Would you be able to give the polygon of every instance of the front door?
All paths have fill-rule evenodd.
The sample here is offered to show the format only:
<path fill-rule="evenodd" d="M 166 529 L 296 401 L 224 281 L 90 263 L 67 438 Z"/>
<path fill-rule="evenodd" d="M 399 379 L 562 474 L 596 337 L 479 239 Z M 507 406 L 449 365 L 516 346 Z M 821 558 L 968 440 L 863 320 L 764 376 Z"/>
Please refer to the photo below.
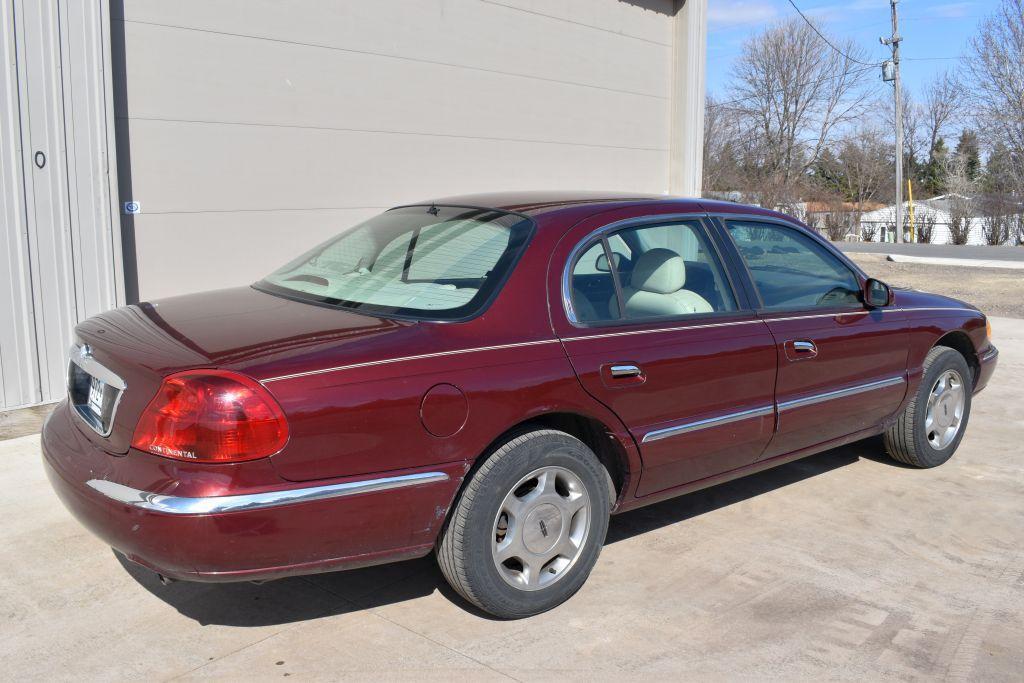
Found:
<path fill-rule="evenodd" d="M 761 303 L 761 314 L 776 341 L 779 367 L 776 394 L 779 415 L 777 433 L 762 457 L 767 458 L 812 447 L 877 426 L 896 411 L 905 395 L 908 338 L 903 313 L 887 307 L 867 309 L 861 301 L 861 283 L 857 273 L 825 245 L 797 228 L 779 223 L 743 220 L 727 220 L 728 232 L 745 263 Z"/>
<path fill-rule="evenodd" d="M 733 288 L 706 226 L 699 217 L 616 222 L 594 235 L 605 221 L 594 219 L 574 228 L 560 244 L 553 263 L 570 265 L 561 283 L 564 301 L 553 309 L 553 322 L 583 387 L 622 419 L 639 445 L 644 467 L 637 494 L 643 496 L 754 463 L 771 438 L 774 424 L 773 396 L 776 367 L 774 339 L 740 293 Z"/>

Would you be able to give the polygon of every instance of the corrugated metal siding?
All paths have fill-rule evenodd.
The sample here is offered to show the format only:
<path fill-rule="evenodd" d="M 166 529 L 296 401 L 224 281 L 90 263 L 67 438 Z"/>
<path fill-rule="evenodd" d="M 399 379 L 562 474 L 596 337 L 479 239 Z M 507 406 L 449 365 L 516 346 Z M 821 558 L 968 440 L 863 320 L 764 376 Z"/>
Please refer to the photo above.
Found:
<path fill-rule="evenodd" d="M 84 318 L 117 305 L 119 233 L 112 220 L 108 170 L 109 122 L 104 63 L 106 58 L 105 6 L 101 1 L 16 0 L 4 4 L 4 47 L 14 72 L 6 72 L 4 88 L 9 95 L 3 103 L 4 153 L 5 268 L 14 293 L 1 303 L 0 319 L 10 323 L 15 333 L 0 333 L 0 356 L 4 364 L 4 407 L 57 400 L 64 394 L 66 353 L 75 323 Z"/>
<path fill-rule="evenodd" d="M 0 255 L 0 335 L 0 408 L 36 403 L 41 399 L 38 381 L 32 311 L 24 188 L 22 172 L 21 130 L 19 108 L 17 62 L 15 52 L 13 4 L 11 0 L 4 0 L 0 14 L 0 46 L 2 50 L 3 68 L 0 72 L 0 206 L 0 221 L 3 225 L 2 248 Z"/>
<path fill-rule="evenodd" d="M 61 66 L 58 3 L 41 0 L 15 0 L 15 16 L 23 148 L 22 165 L 25 182 L 31 284 L 42 401 L 55 400 L 64 393 L 65 377 L 63 360 L 77 316 L 68 197 L 67 170 L 64 155 L 64 125 L 62 89 L 59 77 Z M 45 156 L 44 167 L 38 168 L 37 155 Z"/>
<path fill-rule="evenodd" d="M 417 0 L 366 2 L 239 0 L 138 0 L 125 4 L 123 20 L 112 29 L 123 31 L 125 80 L 121 118 L 123 167 L 131 167 L 132 199 L 141 202 L 143 213 L 133 218 L 142 299 L 251 282 L 313 244 L 391 205 L 438 195 L 505 189 L 611 189 L 660 192 L 668 189 L 669 112 L 672 48 L 672 2 L 603 0 Z"/>

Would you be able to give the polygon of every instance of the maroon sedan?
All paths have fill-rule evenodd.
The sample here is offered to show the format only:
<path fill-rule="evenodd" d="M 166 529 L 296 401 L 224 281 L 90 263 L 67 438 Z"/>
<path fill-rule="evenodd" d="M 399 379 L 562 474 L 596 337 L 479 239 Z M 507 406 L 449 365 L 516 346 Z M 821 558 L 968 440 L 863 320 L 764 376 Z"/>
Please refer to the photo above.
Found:
<path fill-rule="evenodd" d="M 897 289 L 868 277 L 830 244 L 791 218 L 770 211 L 724 203 L 656 197 L 519 194 L 452 198 L 392 209 L 311 250 L 254 285 L 127 306 L 79 324 L 69 363 L 68 398 L 49 418 L 42 437 L 47 472 L 62 501 L 80 521 L 126 557 L 169 578 L 202 581 L 261 580 L 396 561 L 435 552 L 446 579 L 468 600 L 494 615 L 517 618 L 550 609 L 578 591 L 598 559 L 611 513 L 626 511 L 881 433 L 892 458 L 921 468 L 942 464 L 955 452 L 968 422 L 972 396 L 986 385 L 997 362 L 984 315 L 967 304 L 937 295 Z"/>

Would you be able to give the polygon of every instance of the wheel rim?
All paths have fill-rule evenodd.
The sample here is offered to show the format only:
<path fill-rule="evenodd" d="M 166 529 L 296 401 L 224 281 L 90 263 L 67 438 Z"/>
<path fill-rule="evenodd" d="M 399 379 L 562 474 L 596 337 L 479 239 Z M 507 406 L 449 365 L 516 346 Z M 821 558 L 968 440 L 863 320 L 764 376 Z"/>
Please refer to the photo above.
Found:
<path fill-rule="evenodd" d="M 498 572 L 507 583 L 517 589 L 531 591 L 547 587 L 564 577 L 578 560 L 586 544 L 591 518 L 591 500 L 580 477 L 565 468 L 551 466 L 538 469 L 523 477 L 506 495 L 495 517 L 492 536 L 492 557 Z"/>
<path fill-rule="evenodd" d="M 961 427 L 966 401 L 966 397 L 963 380 L 955 370 L 947 370 L 940 375 L 932 386 L 927 402 L 925 420 L 925 432 L 927 440 L 931 447 L 937 450 L 945 449 L 955 438 Z"/>

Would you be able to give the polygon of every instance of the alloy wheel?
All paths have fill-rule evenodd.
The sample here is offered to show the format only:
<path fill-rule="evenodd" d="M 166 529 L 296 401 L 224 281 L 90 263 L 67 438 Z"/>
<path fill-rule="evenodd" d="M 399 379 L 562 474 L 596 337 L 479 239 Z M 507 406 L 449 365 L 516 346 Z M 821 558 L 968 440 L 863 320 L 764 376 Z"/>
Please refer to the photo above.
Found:
<path fill-rule="evenodd" d="M 509 585 L 521 590 L 533 591 L 547 587 L 565 576 L 580 557 L 587 538 L 591 517 L 591 501 L 583 482 L 576 474 L 562 467 L 549 466 L 538 469 L 524 476 L 506 495 L 494 520 L 492 542 L 492 557 L 498 572 Z"/>
<path fill-rule="evenodd" d="M 925 420 L 925 435 L 932 448 L 939 450 L 946 448 L 955 438 L 960 429 L 963 417 L 966 400 L 963 378 L 954 370 L 946 370 L 937 378 L 930 391 L 926 407 Z"/>

